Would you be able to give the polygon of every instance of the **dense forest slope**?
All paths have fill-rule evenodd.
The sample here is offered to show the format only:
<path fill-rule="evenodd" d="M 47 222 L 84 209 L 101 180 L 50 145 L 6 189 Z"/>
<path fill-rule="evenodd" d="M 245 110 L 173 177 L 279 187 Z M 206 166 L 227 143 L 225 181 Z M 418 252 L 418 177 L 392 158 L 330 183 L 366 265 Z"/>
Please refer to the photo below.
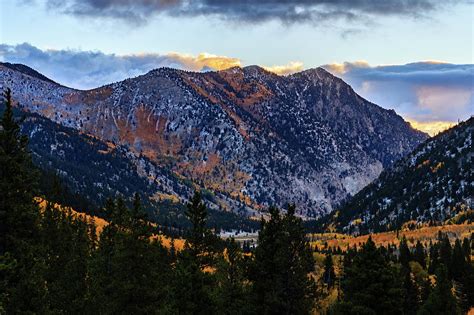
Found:
<path fill-rule="evenodd" d="M 279 76 L 255 66 L 203 73 L 195 73 L 166 68 L 154 70 L 144 75 L 88 91 L 80 91 L 61 86 L 43 78 L 33 70 L 25 71 L 24 66 L 1 64 L 0 69 L 0 86 L 13 88 L 14 96 L 24 110 L 37 113 L 63 125 L 128 148 L 134 155 L 140 155 L 213 192 L 224 194 L 255 209 L 270 205 L 284 206 L 288 203 L 295 203 L 301 214 L 311 217 L 330 211 L 335 204 L 355 193 L 376 178 L 383 169 L 415 148 L 427 135 L 415 130 L 392 110 L 386 110 L 359 97 L 349 85 L 320 68 L 309 70 L 289 76 Z"/>
<path fill-rule="evenodd" d="M 28 114 L 17 112 L 18 116 L 24 116 L 21 127 L 23 133 L 29 137 L 29 145 L 35 165 L 41 170 L 41 192 L 53 198 L 52 194 L 61 196 L 59 202 L 74 207 L 79 210 L 100 215 L 100 209 L 108 198 L 124 197 L 126 201 L 130 201 L 135 192 L 140 193 L 145 207 L 151 220 L 167 227 L 186 228 L 190 226 L 184 215 L 184 201 L 173 197 L 177 195 L 187 198 L 193 194 L 195 187 L 190 182 L 178 177 L 169 170 L 156 164 L 143 156 L 136 156 L 125 147 L 113 144 L 79 132 L 72 128 L 65 127 L 37 114 Z M 210 208 L 210 217 L 209 224 L 214 228 L 255 230 L 259 224 L 248 219 L 250 209 L 242 210 L 242 215 L 220 209 L 218 204 L 229 204 L 236 209 L 243 205 L 236 204 L 234 200 L 222 195 L 215 195 L 202 191 L 206 203 Z M 60 191 L 56 191 L 58 186 L 56 181 L 59 181 Z"/>
<path fill-rule="evenodd" d="M 337 211 L 333 213 L 330 221 L 340 230 L 355 232 L 366 232 L 390 230 L 398 228 L 407 221 L 441 223 L 447 220 L 458 222 L 474 219 L 474 169 L 473 164 L 474 150 L 473 146 L 474 126 L 474 117 L 470 119 L 428 140 L 421 145 L 412 153 L 398 162 L 391 168 L 384 171 L 379 178 L 362 190 Z"/>

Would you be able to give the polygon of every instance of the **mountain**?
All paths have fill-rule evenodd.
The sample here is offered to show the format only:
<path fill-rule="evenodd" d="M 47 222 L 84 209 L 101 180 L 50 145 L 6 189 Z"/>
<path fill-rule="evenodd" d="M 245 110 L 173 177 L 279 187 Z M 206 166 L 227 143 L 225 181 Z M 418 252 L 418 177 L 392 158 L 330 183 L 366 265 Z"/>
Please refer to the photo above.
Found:
<path fill-rule="evenodd" d="M 136 156 L 125 147 L 106 142 L 89 135 L 83 134 L 72 128 L 62 126 L 35 113 L 29 114 L 18 112 L 18 116 L 23 116 L 21 127 L 22 133 L 29 137 L 29 145 L 34 163 L 41 171 L 41 191 L 51 200 L 89 213 L 102 215 L 99 210 L 108 198 L 124 197 L 129 202 L 136 191 L 144 197 L 143 204 L 151 220 L 167 227 L 184 228 L 190 226 L 185 217 L 184 201 L 172 196 L 182 196 L 187 199 L 194 193 L 194 185 L 188 181 L 178 177 L 168 169 L 158 166 L 144 156 Z M 203 199 L 210 208 L 209 225 L 225 229 L 243 229 L 248 231 L 258 228 L 259 222 L 252 222 L 247 218 L 227 211 L 218 211 L 218 202 L 237 209 L 242 206 L 225 196 L 208 194 L 204 190 Z M 61 196 L 57 196 L 56 176 L 59 177 L 62 186 Z"/>
<path fill-rule="evenodd" d="M 354 233 L 362 233 L 384 231 L 400 228 L 402 224 L 411 221 L 418 223 L 441 223 L 446 222 L 461 223 L 474 220 L 474 169 L 473 160 L 474 116 L 468 120 L 428 140 L 422 144 L 408 156 L 395 163 L 392 167 L 382 172 L 379 178 L 355 195 L 352 199 L 331 215 L 329 224 L 336 229 Z"/>
<path fill-rule="evenodd" d="M 144 75 L 90 90 L 84 91 L 68 88 L 44 79 L 18 67 L 14 68 L 1 64 L 0 69 L 0 86 L 11 88 L 22 110 L 39 114 L 55 122 L 127 149 L 133 159 L 140 156 L 209 191 L 232 199 L 250 209 L 261 209 L 269 205 L 285 206 L 289 203 L 295 203 L 301 214 L 308 217 L 318 216 L 332 210 L 334 206 L 357 192 L 379 175 L 381 171 L 414 149 L 428 136 L 414 129 L 392 110 L 386 110 L 358 96 L 350 86 L 321 68 L 308 70 L 288 76 L 279 76 L 256 66 L 229 69 L 215 72 L 196 73 L 167 68 L 156 69 Z"/>
<path fill-rule="evenodd" d="M 17 71 L 30 76 L 50 83 L 58 85 L 56 82 L 47 77 L 35 70 L 25 65 L 21 64 L 15 64 L 6 62 L 4 63 L 0 63 L 0 65 L 6 68 L 13 69 L 11 70 Z"/>

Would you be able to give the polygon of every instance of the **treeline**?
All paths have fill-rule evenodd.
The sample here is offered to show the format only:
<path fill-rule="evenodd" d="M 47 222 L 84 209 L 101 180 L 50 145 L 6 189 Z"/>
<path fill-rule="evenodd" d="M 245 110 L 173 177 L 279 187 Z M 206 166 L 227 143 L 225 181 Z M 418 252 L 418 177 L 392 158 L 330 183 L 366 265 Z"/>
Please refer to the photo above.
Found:
<path fill-rule="evenodd" d="M 186 215 L 191 224 L 186 236 L 184 249 L 166 248 L 153 235 L 154 228 L 147 218 L 137 194 L 131 207 L 121 199 L 108 200 L 102 210 L 109 223 L 98 235 L 94 222 L 88 222 L 70 212 L 57 210 L 49 202 L 43 210 L 34 200 L 38 191 L 38 173 L 33 166 L 27 147 L 28 139 L 21 135 L 18 123 L 13 116 L 10 91 L 5 92 L 6 106 L 1 122 L 0 142 L 0 313 L 15 314 L 277 314 L 308 314 L 313 307 L 314 278 L 310 275 L 314 267 L 313 257 L 300 219 L 296 217 L 294 207 L 284 215 L 274 208 L 269 209 L 270 219 L 262 222 L 258 248 L 250 255 L 244 255 L 239 245 L 233 240 L 224 241 L 218 238 L 206 225 L 208 213 L 199 193 L 195 194 L 187 206 Z"/>
<path fill-rule="evenodd" d="M 329 307 L 328 314 L 465 314 L 470 308 L 474 307 L 474 269 L 471 259 L 471 254 L 474 242 L 473 235 L 462 240 L 456 239 L 453 246 L 446 234 L 439 233 L 436 243 L 431 242 L 425 247 L 419 240 L 411 249 L 405 237 L 401 239 L 399 247 L 393 245 L 377 247 L 371 237 L 358 248 L 353 246 L 343 253 L 340 248 L 333 248 L 322 249 L 326 256 L 322 280 L 326 285 L 328 289 L 332 288 L 338 292 L 337 302 Z M 342 261 L 340 274 L 336 276 L 334 268 L 334 256 L 339 257 Z"/>

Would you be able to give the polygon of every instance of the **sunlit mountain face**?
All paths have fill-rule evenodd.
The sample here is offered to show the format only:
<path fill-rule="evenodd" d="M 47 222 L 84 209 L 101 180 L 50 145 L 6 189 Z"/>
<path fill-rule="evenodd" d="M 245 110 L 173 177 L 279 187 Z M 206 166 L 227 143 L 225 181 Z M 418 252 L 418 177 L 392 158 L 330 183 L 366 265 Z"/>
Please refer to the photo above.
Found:
<path fill-rule="evenodd" d="M 378 176 L 380 172 L 408 153 L 428 136 L 414 129 L 392 110 L 386 110 L 362 98 L 345 82 L 321 68 L 312 69 L 282 77 L 257 66 L 236 67 L 216 72 L 189 72 L 168 68 L 160 68 L 138 77 L 86 91 L 71 89 L 53 82 L 30 68 L 3 64 L 0 73 L 0 82 L 15 91 L 15 98 L 23 110 L 39 114 L 63 125 L 128 148 L 132 160 L 143 168 L 141 174 L 161 186 L 152 167 L 140 161 L 140 156 L 216 194 L 215 206 L 232 211 L 253 212 L 273 204 L 283 207 L 295 203 L 300 214 L 306 217 L 315 217 L 331 211 L 335 205 L 357 192 Z M 173 194 L 179 201 L 187 196 L 173 191 L 160 191 L 158 187 L 156 193 Z M 234 200 L 238 207 L 226 199 Z"/>

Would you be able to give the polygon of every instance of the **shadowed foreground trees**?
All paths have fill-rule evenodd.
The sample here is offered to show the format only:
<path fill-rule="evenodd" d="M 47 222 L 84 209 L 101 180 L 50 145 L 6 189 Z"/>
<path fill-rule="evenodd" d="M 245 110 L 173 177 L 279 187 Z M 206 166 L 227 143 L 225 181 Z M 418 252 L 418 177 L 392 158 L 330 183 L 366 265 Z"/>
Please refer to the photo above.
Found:
<path fill-rule="evenodd" d="M 0 313 L 77 314 L 311 314 L 318 299 L 318 286 L 325 286 L 332 291 L 337 277 L 338 300 L 328 311 L 335 314 L 454 314 L 466 311 L 474 305 L 474 273 L 471 257 L 473 237 L 452 243 L 446 235 L 440 234 L 437 242 L 426 248 L 420 243 L 411 249 L 406 239 L 402 238 L 400 247 L 376 247 L 371 238 L 357 250 L 352 248 L 343 253 L 340 248 L 331 252 L 338 258 L 333 260 L 329 250 L 319 275 L 300 217 L 296 217 L 294 206 L 289 206 L 286 212 L 270 207 L 268 220 L 262 220 L 257 247 L 252 250 L 247 242 L 245 253 L 233 239 L 225 240 L 219 238 L 207 227 L 208 211 L 198 192 L 189 200 L 186 215 L 192 227 L 187 232 L 184 249 L 166 248 L 156 239 L 156 227 L 148 222 L 138 194 L 129 200 L 121 198 L 109 199 L 101 210 L 109 223 L 98 236 L 94 222 L 89 222 L 67 210 L 58 210 L 49 202 L 42 210 L 34 200 L 37 195 L 37 172 L 33 166 L 27 147 L 27 138 L 21 135 L 18 123 L 13 117 L 11 94 L 7 90 L 0 134 Z M 336 275 L 333 264 L 339 260 L 343 255 L 342 274 Z M 320 275 L 322 280 L 319 284 L 315 279 Z"/>
<path fill-rule="evenodd" d="M 361 250 L 356 253 L 352 259 L 347 259 L 344 264 L 344 273 L 341 284 L 343 295 L 343 300 L 335 307 L 335 313 L 340 314 L 401 314 L 402 310 L 402 291 L 401 284 L 394 267 L 390 265 L 390 261 L 385 256 L 380 249 L 377 248 L 371 238 L 369 237 L 368 241 L 362 246 Z"/>
<path fill-rule="evenodd" d="M 3 116 L 1 120 L 0 133 L 0 272 L 1 300 L 0 305 L 7 313 L 16 312 L 26 312 L 31 309 L 43 310 L 43 298 L 45 293 L 41 275 L 44 269 L 39 252 L 39 208 L 34 199 L 37 189 L 37 173 L 33 167 L 27 146 L 28 142 L 27 137 L 20 134 L 20 126 L 13 116 L 12 100 L 10 90 L 6 90 L 3 95 L 5 99 Z"/>
<path fill-rule="evenodd" d="M 295 206 L 290 206 L 286 214 L 282 216 L 276 208 L 269 208 L 270 218 L 267 222 L 262 220 L 262 226 L 258 240 L 258 246 L 255 251 L 255 258 L 251 267 L 250 278 L 253 282 L 252 298 L 254 299 L 258 314 L 302 314 L 309 313 L 312 308 L 314 300 L 315 284 L 314 280 L 310 274 L 314 269 L 314 260 L 306 238 L 301 220 L 295 216 Z"/>

